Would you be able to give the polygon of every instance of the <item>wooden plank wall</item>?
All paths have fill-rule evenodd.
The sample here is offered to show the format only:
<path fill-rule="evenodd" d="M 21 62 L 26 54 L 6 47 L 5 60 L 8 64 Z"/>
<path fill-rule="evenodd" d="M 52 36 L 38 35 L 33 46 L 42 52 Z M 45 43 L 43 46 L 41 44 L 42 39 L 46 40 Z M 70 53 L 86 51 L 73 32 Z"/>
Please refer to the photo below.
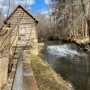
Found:
<path fill-rule="evenodd" d="M 20 39 L 23 41 L 27 43 L 27 39 L 28 40 L 28 44 L 32 46 L 34 50 L 34 47 L 37 42 L 38 43 L 37 35 L 36 28 L 36 24 L 32 17 L 29 16 L 25 11 L 20 8 L 18 8 L 9 19 L 8 22 L 8 23 L 12 24 L 9 26 L 11 26 L 11 30 L 13 30 L 12 33 L 11 39 L 15 37 L 16 36 L 15 33 L 18 32 L 17 36 L 18 34 L 19 36 L 18 37 L 22 38 Z M 25 32 L 26 30 L 25 34 L 26 33 L 25 35 L 21 35 L 21 37 L 19 34 L 19 27 L 21 27 L 25 28 Z M 39 46 L 35 47 L 38 48 L 38 47 Z M 16 25 L 16 30 L 15 28 Z M 35 45 L 34 43 L 35 40 Z M 38 53 L 38 50 L 37 51 Z"/>

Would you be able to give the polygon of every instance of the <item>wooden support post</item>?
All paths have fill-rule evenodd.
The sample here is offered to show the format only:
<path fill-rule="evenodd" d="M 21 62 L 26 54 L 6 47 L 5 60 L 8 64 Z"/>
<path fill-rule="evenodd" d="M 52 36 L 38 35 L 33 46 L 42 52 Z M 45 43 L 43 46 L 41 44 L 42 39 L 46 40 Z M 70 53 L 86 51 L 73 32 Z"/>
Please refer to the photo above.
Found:
<path fill-rule="evenodd" d="M 9 55 L 10 41 L 10 29 L 8 28 L 3 28 L 3 29 L 0 33 L 1 34 L 0 37 L 0 90 L 1 90 L 1 88 L 5 86 L 7 82 L 8 72 L 8 67 L 9 59 Z"/>

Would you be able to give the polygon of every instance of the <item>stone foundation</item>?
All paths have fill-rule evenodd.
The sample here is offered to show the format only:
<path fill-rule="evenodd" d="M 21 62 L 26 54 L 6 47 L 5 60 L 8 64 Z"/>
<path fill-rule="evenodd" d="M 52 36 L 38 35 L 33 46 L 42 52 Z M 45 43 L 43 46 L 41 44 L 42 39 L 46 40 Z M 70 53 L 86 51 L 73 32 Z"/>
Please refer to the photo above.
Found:
<path fill-rule="evenodd" d="M 30 55 L 30 51 L 28 50 L 24 50 L 23 53 L 23 90 L 38 90 L 37 84 L 35 79 L 33 71 L 31 67 Z M 12 90 L 13 83 L 15 78 L 16 71 L 17 69 L 18 59 L 14 59 L 13 61 L 13 65 L 12 70 L 9 74 L 8 82 L 6 86 L 5 85 L 4 89 L 0 89 L 3 90 Z"/>

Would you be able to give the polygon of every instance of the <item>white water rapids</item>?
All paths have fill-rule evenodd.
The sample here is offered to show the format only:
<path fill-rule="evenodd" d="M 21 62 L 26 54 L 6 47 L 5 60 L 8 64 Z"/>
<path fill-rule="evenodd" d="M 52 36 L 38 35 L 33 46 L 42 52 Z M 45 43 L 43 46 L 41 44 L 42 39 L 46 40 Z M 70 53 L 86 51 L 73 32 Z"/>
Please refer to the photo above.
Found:
<path fill-rule="evenodd" d="M 58 55 L 62 57 L 62 56 L 65 57 L 69 55 L 72 57 L 76 55 L 79 56 L 80 56 L 80 53 L 78 51 L 71 47 L 71 45 L 66 44 L 64 45 L 56 45 L 48 46 L 46 50 L 47 52 L 53 54 L 54 55 Z"/>

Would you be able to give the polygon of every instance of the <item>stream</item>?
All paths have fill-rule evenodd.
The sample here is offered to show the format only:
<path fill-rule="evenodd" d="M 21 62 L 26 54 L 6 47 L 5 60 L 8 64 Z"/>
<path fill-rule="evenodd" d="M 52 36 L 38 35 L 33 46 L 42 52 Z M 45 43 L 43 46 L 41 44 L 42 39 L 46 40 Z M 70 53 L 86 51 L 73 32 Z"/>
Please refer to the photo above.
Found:
<path fill-rule="evenodd" d="M 46 51 L 42 53 L 39 53 L 39 55 L 40 57 L 51 65 L 52 65 L 53 69 L 59 74 L 64 78 L 62 79 L 64 79 L 72 83 L 74 86 L 76 90 L 90 90 L 90 58 L 89 53 L 83 51 L 78 48 L 80 47 L 78 47 L 74 44 L 70 43 L 66 44 L 58 41 L 49 41 L 44 43 L 47 45 Z"/>

